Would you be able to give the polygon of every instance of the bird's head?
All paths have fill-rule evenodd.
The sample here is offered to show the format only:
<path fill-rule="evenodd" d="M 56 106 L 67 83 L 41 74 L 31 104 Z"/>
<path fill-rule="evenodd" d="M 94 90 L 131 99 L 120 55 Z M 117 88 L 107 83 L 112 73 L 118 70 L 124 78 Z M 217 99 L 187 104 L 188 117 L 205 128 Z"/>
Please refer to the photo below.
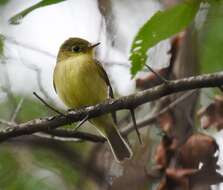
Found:
<path fill-rule="evenodd" d="M 82 55 L 90 55 L 91 57 L 94 47 L 98 46 L 101 43 L 92 44 L 86 40 L 85 40 L 81 38 L 70 38 L 64 42 L 61 46 L 58 55 L 57 60 L 60 61 L 61 61 L 70 57 L 76 57 Z"/>

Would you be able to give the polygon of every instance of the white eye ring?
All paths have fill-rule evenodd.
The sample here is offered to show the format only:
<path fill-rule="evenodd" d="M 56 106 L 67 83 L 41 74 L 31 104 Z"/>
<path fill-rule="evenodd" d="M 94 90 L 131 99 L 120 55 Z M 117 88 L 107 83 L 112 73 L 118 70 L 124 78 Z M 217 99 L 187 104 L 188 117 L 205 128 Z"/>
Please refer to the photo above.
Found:
<path fill-rule="evenodd" d="M 71 51 L 74 52 L 80 52 L 81 51 L 81 47 L 76 45 L 75 45 L 71 47 Z"/>

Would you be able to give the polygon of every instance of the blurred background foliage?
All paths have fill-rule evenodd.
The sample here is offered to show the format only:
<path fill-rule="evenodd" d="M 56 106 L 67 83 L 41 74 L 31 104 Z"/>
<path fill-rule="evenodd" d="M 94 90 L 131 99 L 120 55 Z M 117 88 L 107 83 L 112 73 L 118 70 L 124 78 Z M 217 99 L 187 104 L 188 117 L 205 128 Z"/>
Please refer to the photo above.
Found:
<path fill-rule="evenodd" d="M 96 165 L 95 152 L 103 146 L 85 142 L 61 142 L 54 139 L 47 139 L 36 136 L 30 136 L 13 139 L 0 145 L 0 189 L 9 190 L 40 189 L 45 190 L 62 189 L 67 190 L 80 189 L 98 189 L 105 180 L 108 184 L 112 181 L 110 174 L 104 175 L 105 168 L 97 168 L 93 166 Z M 223 1 L 201 1 L 191 0 L 183 2 L 157 13 L 143 24 L 141 28 L 137 28 L 137 32 L 132 40 L 131 50 L 128 53 L 132 62 L 131 73 L 134 76 L 143 69 L 145 64 L 151 64 L 147 58 L 149 49 L 163 40 L 168 39 L 175 34 L 180 32 L 191 24 L 194 20 L 202 27 L 197 27 L 198 35 L 200 68 L 202 73 L 208 73 L 223 70 L 223 64 Z M 52 115 L 52 111 L 47 108 L 31 96 L 26 96 L 15 93 L 10 89 L 10 84 L 4 86 L 2 81 L 0 88 L 2 95 L 0 101 L 0 119 L 11 121 L 16 109 L 22 100 L 22 105 L 12 122 L 16 122 L 21 123 L 36 118 L 46 117 Z M 35 1 L 34 5 L 14 14 L 11 18 L 7 18 L 11 24 L 20 24 L 23 18 L 36 9 L 53 4 L 60 3 L 65 0 L 43 0 L 41 1 Z M 0 33 L 0 45 L 1 65 L 7 64 L 7 60 L 4 51 L 5 36 Z M 9 2 L 9 0 L 0 0 L 1 11 Z M 151 135 L 157 142 L 160 137 L 156 129 Z M 128 123 L 129 119 L 128 114 L 123 114 L 124 123 Z M 139 160 L 144 158 L 139 154 L 145 154 L 139 151 L 137 155 Z M 123 4 L 128 8 L 128 0 Z M 6 127 L 5 124 L 1 124 L 2 129 Z M 150 162 L 146 159 L 146 164 L 151 164 Z M 137 43 L 140 39 L 143 43 Z M 147 113 L 147 109 L 141 111 Z M 88 126 L 83 130 L 89 130 Z M 127 69 L 130 71 L 130 65 Z M 199 8 L 201 2 L 203 4 Z M 122 25 L 126 25 L 123 21 Z M 220 91 L 212 91 L 215 93 Z M 91 132 L 95 132 L 93 128 Z M 115 166 L 117 174 L 117 166 Z M 160 2 L 161 7 L 163 2 Z M 108 11 L 110 9 L 103 9 Z M 101 161 L 103 162 L 103 156 Z"/>
<path fill-rule="evenodd" d="M 9 0 L 1 0 L 0 3 L 1 6 L 6 4 Z"/>
<path fill-rule="evenodd" d="M 222 62 L 223 58 L 222 49 L 223 40 L 223 36 L 221 31 L 223 30 L 223 24 L 222 20 L 223 14 L 223 4 L 222 0 L 217 2 L 213 2 L 211 6 L 204 24 L 202 28 L 200 40 L 201 41 L 200 46 L 200 55 L 202 71 L 206 73 L 219 71 L 222 70 L 223 66 Z"/>

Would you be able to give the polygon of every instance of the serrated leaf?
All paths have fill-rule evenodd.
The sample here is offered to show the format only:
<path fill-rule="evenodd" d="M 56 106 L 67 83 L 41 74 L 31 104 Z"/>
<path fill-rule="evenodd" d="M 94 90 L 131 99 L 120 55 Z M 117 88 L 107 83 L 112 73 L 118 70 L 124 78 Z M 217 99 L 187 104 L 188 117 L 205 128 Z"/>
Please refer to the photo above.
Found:
<path fill-rule="evenodd" d="M 11 18 L 9 19 L 9 23 L 12 24 L 17 25 L 15 24 L 20 24 L 23 18 L 28 15 L 28 14 L 34 10 L 36 10 L 36 9 L 50 5 L 59 3 L 64 1 L 66 0 L 44 0 L 40 1 L 39 3 L 37 3 L 30 7 L 17 14 Z"/>
<path fill-rule="evenodd" d="M 190 24 L 193 20 L 199 8 L 200 0 L 188 0 L 168 9 L 164 11 L 159 11 L 152 16 L 144 25 L 139 31 L 136 36 L 132 44 L 130 58 L 132 64 L 131 71 L 133 78 L 139 70 L 140 71 L 144 66 L 147 60 L 147 51 L 159 42 L 170 37 L 175 34 L 181 31 Z"/>
<path fill-rule="evenodd" d="M 223 62 L 222 64 L 223 56 L 223 26 L 223 1 L 219 1 L 217 2 L 213 2 L 209 10 L 206 21 L 205 22 L 201 32 L 200 55 L 201 69 L 203 73 L 208 73 L 212 72 L 221 71 L 223 68 Z"/>

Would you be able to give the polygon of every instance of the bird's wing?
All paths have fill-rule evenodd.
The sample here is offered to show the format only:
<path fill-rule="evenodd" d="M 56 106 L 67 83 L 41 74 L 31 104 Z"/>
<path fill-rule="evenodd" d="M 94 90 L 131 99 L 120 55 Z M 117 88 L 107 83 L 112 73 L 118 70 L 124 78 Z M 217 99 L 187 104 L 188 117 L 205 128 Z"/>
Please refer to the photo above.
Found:
<path fill-rule="evenodd" d="M 107 74 L 100 62 L 96 60 L 95 62 L 97 63 L 97 67 L 101 76 L 104 80 L 106 83 L 108 87 L 108 92 L 109 90 L 108 94 L 109 98 L 114 98 L 113 90 Z"/>
<path fill-rule="evenodd" d="M 107 74 L 102 65 L 99 61 L 95 60 L 95 61 L 97 65 L 97 67 L 99 71 L 99 73 L 104 80 L 108 87 L 108 97 L 110 98 L 114 98 L 114 95 L 112 87 Z M 114 113 L 116 112 L 112 113 L 112 116 L 115 123 L 117 124 L 117 122 L 116 113 Z"/>
<path fill-rule="evenodd" d="M 57 92 L 54 79 L 53 80 L 53 86 L 56 93 L 57 93 Z"/>

